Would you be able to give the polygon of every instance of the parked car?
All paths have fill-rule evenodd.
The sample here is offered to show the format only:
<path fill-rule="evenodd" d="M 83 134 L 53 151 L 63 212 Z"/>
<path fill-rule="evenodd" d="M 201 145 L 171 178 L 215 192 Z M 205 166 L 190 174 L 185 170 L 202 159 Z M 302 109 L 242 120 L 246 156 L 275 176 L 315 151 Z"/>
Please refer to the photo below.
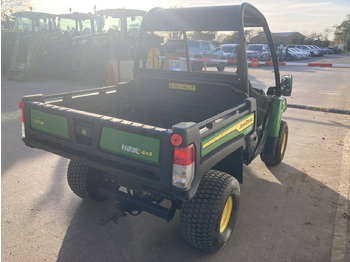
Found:
<path fill-rule="evenodd" d="M 208 59 L 220 59 L 225 60 L 227 59 L 225 53 L 214 45 L 211 41 L 199 40 L 188 40 L 188 44 L 190 57 Z M 226 64 L 225 62 L 209 62 L 205 65 L 208 66 L 217 67 L 218 72 L 219 71 L 224 71 Z M 201 71 L 204 65 L 203 61 L 202 64 L 198 66 L 199 71 Z"/>
<path fill-rule="evenodd" d="M 301 50 L 310 52 L 311 56 L 318 56 L 320 55 L 320 51 L 318 49 L 312 48 L 306 45 L 289 45 L 286 47 L 291 48 L 296 48 L 301 49 Z"/>
<path fill-rule="evenodd" d="M 182 40 L 178 39 L 173 39 L 169 40 L 163 44 L 163 48 L 168 55 L 174 55 L 181 56 L 185 56 L 185 52 L 184 43 Z"/>
<path fill-rule="evenodd" d="M 327 48 L 323 48 L 324 53 L 327 54 L 333 54 L 334 52 L 332 48 L 326 47 Z"/>
<path fill-rule="evenodd" d="M 267 61 L 271 59 L 271 53 L 268 45 L 266 44 L 251 44 L 247 46 L 247 59 L 251 61 L 253 59 L 257 59 L 260 61 Z"/>
<path fill-rule="evenodd" d="M 344 51 L 343 50 L 337 47 L 330 47 L 331 50 L 333 50 L 333 54 L 340 54 Z"/>
<path fill-rule="evenodd" d="M 189 39 L 188 42 L 189 54 L 190 58 L 207 59 L 218 59 L 225 60 L 227 59 L 225 53 L 214 45 L 211 41 Z M 171 54 L 179 56 L 183 56 L 185 53 L 184 43 L 183 40 L 168 40 L 163 46 L 167 54 Z M 225 62 L 207 62 L 205 66 L 212 67 L 217 67 L 217 71 L 224 71 L 226 64 Z M 191 63 L 192 71 L 201 71 L 205 65 L 203 61 L 192 61 Z"/>
<path fill-rule="evenodd" d="M 322 56 L 325 54 L 324 50 L 316 45 L 307 45 L 310 47 L 314 49 L 320 50 L 319 51 L 319 55 Z"/>
<path fill-rule="evenodd" d="M 285 49 L 288 50 L 285 52 L 288 52 L 287 57 L 287 59 L 292 60 L 298 60 L 310 58 L 311 56 L 310 52 L 308 52 L 301 50 L 297 48 L 289 48 Z"/>
<path fill-rule="evenodd" d="M 225 44 L 221 45 L 220 49 L 224 52 L 227 58 L 227 60 L 235 60 L 237 59 L 236 48 L 237 44 Z"/>

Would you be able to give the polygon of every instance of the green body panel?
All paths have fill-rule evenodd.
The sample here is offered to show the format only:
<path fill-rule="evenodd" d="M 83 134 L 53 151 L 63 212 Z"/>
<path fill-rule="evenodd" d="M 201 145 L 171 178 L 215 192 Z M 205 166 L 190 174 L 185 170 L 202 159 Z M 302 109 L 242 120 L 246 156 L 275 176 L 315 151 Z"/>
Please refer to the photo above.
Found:
<path fill-rule="evenodd" d="M 100 148 L 106 151 L 126 156 L 148 162 L 158 165 L 160 164 L 160 140 L 155 138 L 130 133 L 118 130 L 113 128 L 103 127 L 100 140 Z"/>
<path fill-rule="evenodd" d="M 273 106 L 267 132 L 268 137 L 278 137 L 280 126 L 282 116 L 283 112 L 285 112 L 287 108 L 287 106 L 286 99 L 282 97 L 276 97 L 273 102 Z"/>
<path fill-rule="evenodd" d="M 253 130 L 254 126 L 254 113 L 245 116 L 222 128 L 213 134 L 206 137 L 201 140 L 201 158 L 207 154 L 228 141 L 237 137 L 246 135 Z"/>
<path fill-rule="evenodd" d="M 68 130 L 67 119 L 64 117 L 51 114 L 32 109 L 30 112 L 31 122 L 31 127 L 36 130 L 65 139 L 69 140 Z"/>

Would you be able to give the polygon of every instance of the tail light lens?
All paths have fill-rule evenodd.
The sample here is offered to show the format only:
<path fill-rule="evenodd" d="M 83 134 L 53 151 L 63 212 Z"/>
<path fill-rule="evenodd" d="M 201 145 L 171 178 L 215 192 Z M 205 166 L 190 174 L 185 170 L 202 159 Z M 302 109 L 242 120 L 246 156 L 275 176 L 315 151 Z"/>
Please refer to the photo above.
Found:
<path fill-rule="evenodd" d="M 175 147 L 173 161 L 173 162 L 172 185 L 176 187 L 184 189 L 188 188 L 191 184 L 194 176 L 195 164 L 195 148 L 193 144 L 186 147 Z"/>
<path fill-rule="evenodd" d="M 22 116 L 21 120 L 22 130 L 22 138 L 26 137 L 25 136 L 25 132 L 24 119 L 24 102 L 22 101 L 19 102 L 19 107 L 21 110 Z"/>

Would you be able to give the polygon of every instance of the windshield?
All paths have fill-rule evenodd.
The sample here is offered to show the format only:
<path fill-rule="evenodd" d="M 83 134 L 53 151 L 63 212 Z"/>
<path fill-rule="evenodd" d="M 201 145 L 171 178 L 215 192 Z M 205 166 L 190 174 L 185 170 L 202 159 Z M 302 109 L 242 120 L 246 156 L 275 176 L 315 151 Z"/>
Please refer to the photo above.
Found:
<path fill-rule="evenodd" d="M 164 44 L 165 49 L 169 52 L 171 52 L 171 50 L 184 49 L 184 41 L 182 40 L 170 40 Z"/>
<path fill-rule="evenodd" d="M 16 20 L 16 26 L 18 30 L 30 31 L 46 33 L 47 32 L 51 32 L 56 29 L 55 28 L 55 24 L 52 20 L 51 18 L 33 18 L 33 19 L 26 17 L 17 17 Z"/>
<path fill-rule="evenodd" d="M 32 29 L 32 20 L 28 18 L 24 17 L 19 17 L 16 19 L 17 25 L 17 29 L 20 30 L 26 30 L 31 31 Z"/>
<path fill-rule="evenodd" d="M 75 29 L 76 25 L 76 24 L 75 20 L 72 19 L 62 18 L 59 21 L 59 29 L 62 31 L 68 31 L 68 32 Z"/>
<path fill-rule="evenodd" d="M 221 49 L 223 52 L 228 53 L 232 53 L 234 49 L 234 46 L 222 46 Z"/>
<path fill-rule="evenodd" d="M 106 33 L 109 32 L 113 32 L 113 31 L 118 35 L 121 31 L 121 20 L 120 18 L 116 18 L 109 16 L 105 16 L 104 19 L 104 25 L 102 29 L 102 32 Z"/>
<path fill-rule="evenodd" d="M 139 30 L 143 17 L 141 16 L 134 16 L 130 17 L 127 17 L 127 33 L 130 35 L 138 35 Z"/>
<path fill-rule="evenodd" d="M 261 51 L 262 50 L 262 46 L 256 45 L 248 45 L 247 48 L 247 50 L 252 51 Z"/>
<path fill-rule="evenodd" d="M 80 32 L 88 34 L 92 33 L 93 29 L 92 31 L 91 21 L 90 19 L 82 20 L 77 20 L 69 18 L 60 18 L 59 21 L 58 25 L 60 30 L 62 31 L 73 32 Z"/>
<path fill-rule="evenodd" d="M 82 20 L 81 23 L 81 32 L 88 33 L 92 33 L 92 31 L 91 20 L 89 19 L 85 19 L 87 20 Z"/>
<path fill-rule="evenodd" d="M 103 15 L 102 27 L 101 31 L 104 33 L 112 33 L 116 35 L 116 36 L 127 35 L 125 34 L 132 35 L 138 35 L 140 25 L 142 21 L 142 16 L 128 16 L 125 22 L 125 18 L 119 17 L 114 17 L 105 15 L 104 17 Z"/>
<path fill-rule="evenodd" d="M 192 40 L 188 40 L 188 46 L 194 48 L 200 48 L 200 43 L 197 41 Z"/>

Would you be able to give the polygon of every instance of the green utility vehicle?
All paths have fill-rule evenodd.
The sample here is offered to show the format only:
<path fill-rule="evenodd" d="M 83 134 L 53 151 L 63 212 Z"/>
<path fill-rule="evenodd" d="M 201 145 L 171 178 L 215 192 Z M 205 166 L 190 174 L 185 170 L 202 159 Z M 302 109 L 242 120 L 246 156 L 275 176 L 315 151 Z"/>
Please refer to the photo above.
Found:
<path fill-rule="evenodd" d="M 180 233 L 190 244 L 206 251 L 216 252 L 227 243 L 232 233 L 237 216 L 240 196 L 239 183 L 243 183 L 243 164 L 249 165 L 258 155 L 268 165 L 275 165 L 281 162 L 285 154 L 288 135 L 287 123 L 280 119 L 287 107 L 286 100 L 282 95 L 290 96 L 292 88 L 292 76 L 284 76 L 280 79 L 277 59 L 269 28 L 263 15 L 252 5 L 245 3 L 241 5 L 227 6 L 166 9 L 152 9 L 145 15 L 141 25 L 135 61 L 135 75 L 132 80 L 112 86 L 62 94 L 25 96 L 21 99 L 23 140 L 27 146 L 45 150 L 70 159 L 67 173 L 69 186 L 76 195 L 84 199 L 99 201 L 109 198 L 118 200 L 118 216 L 122 214 L 136 215 L 144 211 L 170 221 L 176 210 L 180 210 Z M 237 59 L 238 63 L 236 73 L 200 71 L 192 72 L 187 39 L 193 31 L 211 31 L 238 31 Z M 254 88 L 249 81 L 244 32 L 245 27 L 262 27 L 266 35 L 274 66 L 274 85 L 265 91 Z M 184 40 L 185 58 L 174 58 L 164 61 L 158 41 L 162 36 L 166 41 L 169 36 Z"/>

